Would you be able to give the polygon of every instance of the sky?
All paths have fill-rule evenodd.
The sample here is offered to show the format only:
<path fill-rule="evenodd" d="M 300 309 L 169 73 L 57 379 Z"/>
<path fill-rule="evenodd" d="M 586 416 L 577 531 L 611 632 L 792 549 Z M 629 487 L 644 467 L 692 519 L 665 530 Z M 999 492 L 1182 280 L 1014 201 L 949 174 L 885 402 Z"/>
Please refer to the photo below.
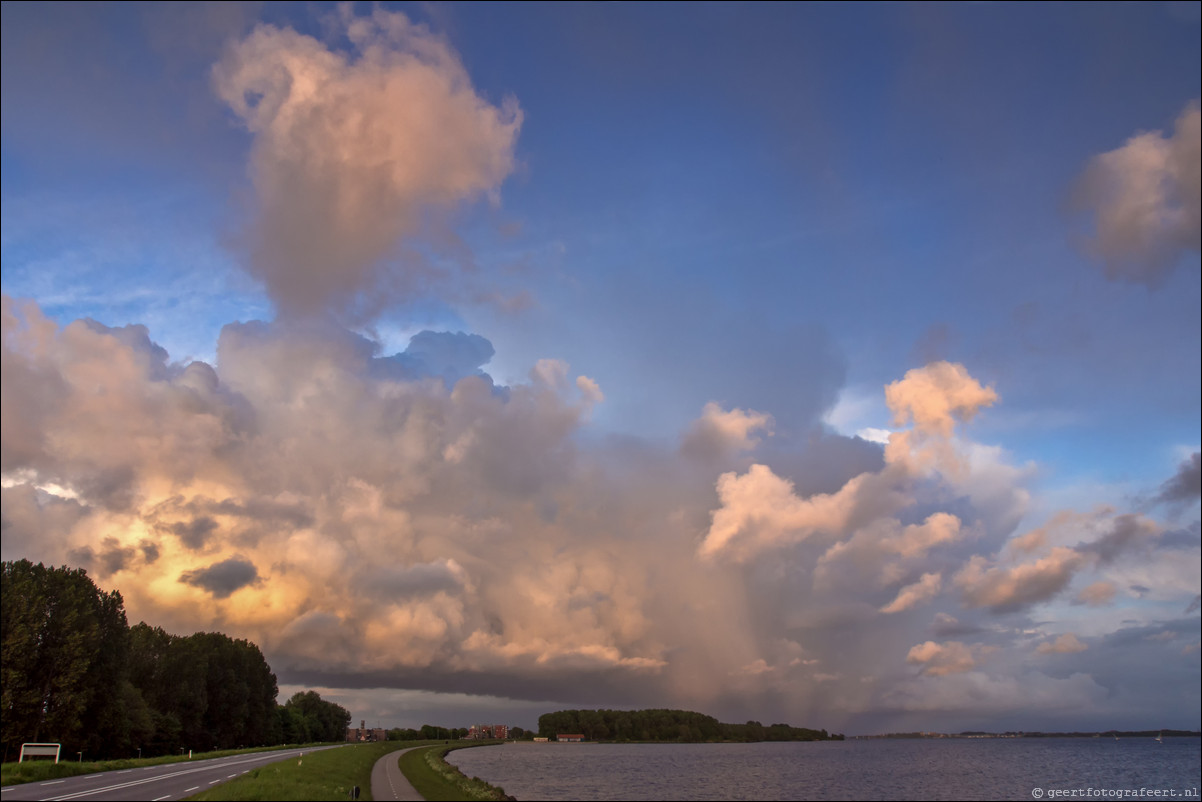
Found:
<path fill-rule="evenodd" d="M 216 630 L 260 644 L 285 694 L 311 687 L 376 726 L 507 724 L 532 727 L 552 709 L 665 707 L 842 732 L 1202 728 L 1200 673 L 1200 79 L 1199 4 L 81 4 L 2 6 L 2 557 L 84 567 L 102 588 L 121 590 L 129 617 L 179 633 Z"/>

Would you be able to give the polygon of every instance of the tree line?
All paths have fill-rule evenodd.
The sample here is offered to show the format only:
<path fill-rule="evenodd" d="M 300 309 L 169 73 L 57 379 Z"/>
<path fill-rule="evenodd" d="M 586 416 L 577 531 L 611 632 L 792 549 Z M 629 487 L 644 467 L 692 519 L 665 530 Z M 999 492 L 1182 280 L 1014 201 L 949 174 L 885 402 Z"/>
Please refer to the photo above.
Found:
<path fill-rule="evenodd" d="M 558 734 L 579 734 L 586 740 L 686 742 L 743 742 L 843 740 L 843 735 L 831 735 L 825 729 L 817 730 L 781 724 L 764 725 L 754 720 L 741 725 L 723 723 L 710 716 L 690 711 L 668 709 L 628 710 L 563 710 L 539 716 L 539 737 L 555 738 Z"/>
<path fill-rule="evenodd" d="M 450 728 L 424 724 L 419 728 L 394 728 L 387 730 L 387 739 L 391 741 L 446 740 L 452 740 L 464 738 L 468 735 L 469 728 Z"/>
<path fill-rule="evenodd" d="M 23 560 L 3 563 L 0 596 L 0 729 L 5 761 L 15 760 L 23 742 L 60 742 L 66 755 L 82 752 L 87 759 L 119 758 L 291 743 L 344 740 L 351 713 L 311 691 L 297 693 L 283 705 L 277 704 L 277 680 L 256 644 L 215 632 L 178 636 L 144 623 L 129 627 L 119 591 L 102 592 L 81 569 L 46 567 Z"/>

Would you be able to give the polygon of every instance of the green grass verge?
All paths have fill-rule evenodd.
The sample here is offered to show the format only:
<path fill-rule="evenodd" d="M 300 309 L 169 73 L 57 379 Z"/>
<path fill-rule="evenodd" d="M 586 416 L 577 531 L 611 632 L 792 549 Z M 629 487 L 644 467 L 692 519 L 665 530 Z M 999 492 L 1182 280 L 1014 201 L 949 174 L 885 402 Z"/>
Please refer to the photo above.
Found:
<path fill-rule="evenodd" d="M 11 762 L 0 764 L 0 785 L 6 786 L 125 769 L 182 762 L 190 760 L 186 755 L 171 755 L 151 758 L 84 762 L 74 762 L 66 760 L 56 763 L 46 760 L 31 760 L 23 762 Z M 300 745 L 291 744 L 269 747 L 260 747 L 232 750 L 222 750 L 205 753 L 197 753 L 192 756 L 192 761 L 238 754 L 295 748 Z M 308 746 L 318 746 L 323 744 L 309 744 Z"/>
<path fill-rule="evenodd" d="M 391 751 L 432 743 L 428 741 L 412 742 L 387 741 L 374 743 L 350 744 L 345 747 L 304 754 L 303 758 L 291 759 L 253 769 L 246 774 L 188 798 L 194 800 L 348 800 L 351 787 L 358 785 L 361 790 L 360 800 L 371 800 L 371 771 L 376 761 Z"/>
<path fill-rule="evenodd" d="M 467 778 L 457 767 L 446 762 L 443 758 L 448 752 L 456 749 L 499 744 L 504 742 L 494 741 L 437 746 L 410 751 L 400 757 L 401 771 L 422 797 L 429 802 L 443 802 L 451 800 L 513 800 L 499 787 L 493 786 L 477 777 Z"/>

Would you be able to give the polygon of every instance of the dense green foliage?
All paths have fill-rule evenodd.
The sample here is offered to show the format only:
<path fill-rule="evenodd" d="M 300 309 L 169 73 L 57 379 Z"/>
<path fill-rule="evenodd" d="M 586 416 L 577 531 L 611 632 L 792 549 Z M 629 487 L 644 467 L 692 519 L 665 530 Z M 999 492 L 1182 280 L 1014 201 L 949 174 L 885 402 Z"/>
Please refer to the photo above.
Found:
<path fill-rule="evenodd" d="M 542 715 L 539 719 L 539 736 L 553 738 L 560 734 L 580 734 L 587 740 L 691 742 L 733 741 L 737 742 L 842 740 L 842 735 L 830 736 L 827 731 L 793 727 L 783 723 L 764 726 L 755 720 L 742 724 L 725 724 L 710 716 L 690 711 L 664 709 L 634 710 L 566 710 Z"/>
<path fill-rule="evenodd" d="M 469 728 L 448 728 L 425 724 L 418 729 L 408 728 L 396 728 L 388 730 L 387 737 L 389 741 L 444 740 L 456 740 L 466 737 L 469 732 Z"/>
<path fill-rule="evenodd" d="M 274 737 L 285 743 L 331 742 L 345 740 L 347 728 L 351 720 L 350 712 L 336 704 L 322 700 L 319 694 L 313 691 L 295 693 L 286 704 L 276 710 L 281 729 L 273 733 Z"/>
<path fill-rule="evenodd" d="M 181 638 L 141 623 L 130 630 L 128 660 L 130 682 L 142 697 L 142 707 L 148 711 L 151 727 L 141 726 L 143 748 L 159 754 L 183 748 L 206 750 L 283 742 L 275 730 L 277 682 L 256 644 L 243 640 L 233 640 L 221 633 L 199 633 Z"/>
<path fill-rule="evenodd" d="M 101 592 L 82 569 L 44 567 L 25 561 L 3 562 L 0 617 L 2 739 L 5 762 L 16 759 L 22 742 L 50 741 L 63 744 L 64 756 L 82 752 L 89 758 L 119 758 L 284 743 L 343 740 L 351 715 L 343 707 L 324 701 L 314 692 L 298 693 L 283 706 L 276 705 L 277 680 L 256 644 L 215 632 L 180 637 L 142 623 L 129 628 L 119 592 Z"/>

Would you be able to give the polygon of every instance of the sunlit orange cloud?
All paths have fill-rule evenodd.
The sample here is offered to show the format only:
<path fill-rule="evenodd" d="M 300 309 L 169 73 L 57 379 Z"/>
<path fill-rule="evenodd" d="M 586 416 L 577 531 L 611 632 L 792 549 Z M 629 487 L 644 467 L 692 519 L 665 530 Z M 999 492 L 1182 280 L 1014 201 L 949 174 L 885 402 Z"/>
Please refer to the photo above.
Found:
<path fill-rule="evenodd" d="M 454 290 L 452 270 L 414 256 L 394 258 L 399 240 L 417 231 L 430 214 L 482 196 L 496 197 L 499 186 L 515 167 L 514 149 L 523 114 L 513 98 L 496 107 L 477 94 L 459 58 L 443 39 L 401 14 L 377 8 L 367 17 L 355 17 L 348 7 L 341 10 L 339 24 L 353 48 L 349 53 L 336 52 L 312 37 L 263 23 L 231 46 L 212 72 L 215 91 L 254 137 L 250 171 L 257 201 L 245 236 L 251 272 L 264 281 L 280 312 L 295 317 L 365 304 L 367 315 L 393 300 L 441 283 L 444 293 Z"/>
<path fill-rule="evenodd" d="M 583 446 L 576 437 L 603 396 L 597 383 L 555 360 L 536 364 L 527 383 L 501 388 L 480 372 L 448 384 L 435 364 L 427 375 L 398 374 L 394 357 L 378 357 L 357 336 L 333 327 L 234 323 L 221 335 L 217 366 L 173 364 L 142 330 L 75 323 L 61 328 L 6 298 L 4 302 L 4 553 L 86 566 L 104 586 L 121 588 L 131 616 L 179 631 L 218 629 L 259 642 L 279 672 L 302 671 L 348 685 L 357 681 L 422 687 L 422 671 L 472 689 L 484 672 L 516 694 L 567 687 L 575 676 L 630 700 L 659 695 L 696 706 L 731 693 L 780 703 L 801 714 L 829 701 L 862 711 L 910 678 L 919 657 L 927 680 L 986 670 L 1006 642 L 914 652 L 935 612 L 1022 608 L 1079 586 L 1084 597 L 1098 600 L 1097 575 L 1157 541 L 1142 518 L 1094 512 L 1079 544 L 1047 547 L 1025 532 L 1007 552 L 1009 505 L 995 504 L 1003 486 L 1022 477 L 925 412 L 920 449 L 944 445 L 958 470 L 943 473 L 891 445 L 879 471 L 850 476 L 833 493 L 809 494 L 755 457 L 766 416 L 709 405 L 681 435 L 682 445 L 717 418 L 751 465 L 730 473 L 684 448 L 636 452 Z M 954 514 L 929 507 L 950 490 L 962 499 Z M 936 366 L 931 371 L 979 387 L 961 367 Z M 863 629 L 854 649 L 839 634 L 850 626 Z M 928 406 L 968 418 L 951 400 Z M 975 498 L 1001 517 L 972 513 Z"/>
<path fill-rule="evenodd" d="M 1153 285 L 1161 283 L 1183 253 L 1198 251 L 1202 240 L 1202 113 L 1195 99 L 1178 116 L 1171 136 L 1157 131 L 1135 133 L 1122 147 L 1096 156 L 1078 181 L 1074 201 L 1078 208 L 1092 212 L 1092 229 L 1086 241 L 1088 249 L 1100 258 L 1107 277 Z"/>

